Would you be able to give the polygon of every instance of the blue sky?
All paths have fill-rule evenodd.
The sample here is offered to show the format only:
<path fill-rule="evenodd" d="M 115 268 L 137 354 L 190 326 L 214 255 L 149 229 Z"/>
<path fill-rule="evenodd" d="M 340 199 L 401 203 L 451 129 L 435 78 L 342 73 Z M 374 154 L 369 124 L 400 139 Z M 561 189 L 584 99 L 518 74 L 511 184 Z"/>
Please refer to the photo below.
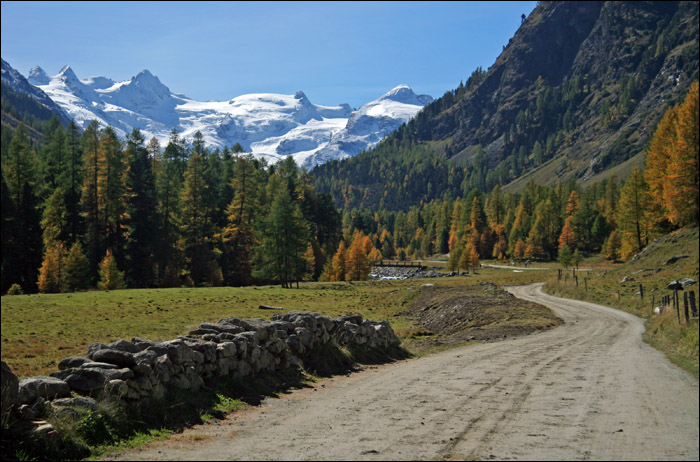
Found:
<path fill-rule="evenodd" d="M 357 107 L 378 97 L 399 84 L 408 84 L 418 93 L 438 97 L 465 81 L 476 67 L 489 68 L 520 25 L 521 15 L 530 13 L 537 2 L 154 2 L 1 2 L 2 58 L 25 76 L 33 66 L 39 65 L 51 76 L 69 63 L 80 79 L 100 75 L 119 81 L 128 79 L 147 68 L 173 91 L 201 101 L 212 99 L 222 101 L 244 94 L 261 92 L 290 94 L 302 89 L 314 104 L 333 105 L 344 103 Z"/>

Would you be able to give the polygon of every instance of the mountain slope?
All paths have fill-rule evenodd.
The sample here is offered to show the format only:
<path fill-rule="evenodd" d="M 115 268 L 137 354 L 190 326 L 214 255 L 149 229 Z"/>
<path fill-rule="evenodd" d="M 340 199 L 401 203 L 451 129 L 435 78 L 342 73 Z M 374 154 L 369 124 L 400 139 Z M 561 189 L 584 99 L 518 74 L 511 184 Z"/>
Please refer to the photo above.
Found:
<path fill-rule="evenodd" d="M 57 75 L 50 77 L 39 67 L 32 68 L 29 81 L 45 92 L 74 119 L 79 126 L 85 127 L 93 120 L 114 127 L 120 137 L 124 137 L 137 127 L 149 138 L 155 135 L 163 146 L 167 143 L 173 128 L 189 139 L 199 130 L 210 147 L 221 148 L 240 143 L 246 151 L 273 161 L 292 155 L 298 163 L 308 168 L 330 159 L 348 157 L 373 146 L 392 130 L 408 120 L 433 99 L 428 95 L 417 96 L 408 86 L 402 85 L 356 111 L 345 104 L 335 107 L 314 105 L 301 90 L 294 95 L 262 94 L 243 95 L 224 102 L 213 101 L 199 102 L 173 92 L 146 69 L 126 82 L 115 82 L 105 77 L 78 78 L 70 67 L 66 66 Z M 358 134 L 350 122 L 358 118 L 365 121 L 365 128 Z M 354 136 L 351 150 L 341 141 Z M 363 112 L 363 108 L 374 109 L 373 113 Z"/>
<path fill-rule="evenodd" d="M 49 96 L 29 82 L 6 61 L 1 60 L 1 82 L 3 106 L 3 120 L 13 126 L 26 117 L 31 117 L 45 122 L 55 115 L 59 117 L 62 123 L 67 124 L 70 120 L 66 112 L 53 102 Z"/>
<path fill-rule="evenodd" d="M 349 207 L 378 207 L 382 201 L 392 207 L 404 208 L 417 202 L 395 201 L 406 194 L 406 179 L 420 173 L 425 178 L 410 195 L 419 202 L 443 196 L 466 195 L 473 187 L 486 191 L 498 184 L 505 185 L 519 179 L 510 189 L 521 188 L 530 177 L 543 184 L 553 184 L 573 178 L 594 180 L 607 171 L 634 158 L 640 159 L 656 124 L 667 107 L 683 98 L 692 80 L 698 79 L 698 2 L 541 2 L 524 22 L 493 65 L 486 71 L 478 68 L 466 82 L 429 105 L 405 126 L 387 138 L 373 151 L 340 164 L 335 163 L 314 170 L 316 185 L 321 191 L 332 192 L 339 205 Z M 393 189 L 382 186 L 394 183 Z"/>

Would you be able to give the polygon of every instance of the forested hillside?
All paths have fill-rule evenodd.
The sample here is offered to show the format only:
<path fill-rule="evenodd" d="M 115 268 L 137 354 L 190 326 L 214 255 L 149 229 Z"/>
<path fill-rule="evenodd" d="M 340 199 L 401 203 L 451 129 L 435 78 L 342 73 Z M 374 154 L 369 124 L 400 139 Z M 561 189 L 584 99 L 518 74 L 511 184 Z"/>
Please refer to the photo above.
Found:
<path fill-rule="evenodd" d="M 639 165 L 654 128 L 667 108 L 683 99 L 692 81 L 698 78 L 698 2 L 541 2 L 528 17 L 489 70 L 476 69 L 467 81 L 423 109 L 415 118 L 383 141 L 377 148 L 349 160 L 332 162 L 314 169 L 312 175 L 318 191 L 331 193 L 339 207 L 402 210 L 440 198 L 466 197 L 473 188 L 486 192 L 499 185 L 506 189 L 521 190 L 531 176 L 541 184 L 555 185 L 570 179 L 601 180 L 610 169 L 629 160 Z M 513 188 L 508 184 L 519 179 Z"/>

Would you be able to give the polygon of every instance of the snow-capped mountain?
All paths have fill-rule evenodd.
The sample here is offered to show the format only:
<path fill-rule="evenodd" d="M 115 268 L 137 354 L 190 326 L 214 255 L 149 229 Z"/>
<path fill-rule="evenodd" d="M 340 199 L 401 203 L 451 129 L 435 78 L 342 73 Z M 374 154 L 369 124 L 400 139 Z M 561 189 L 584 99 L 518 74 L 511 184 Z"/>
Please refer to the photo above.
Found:
<path fill-rule="evenodd" d="M 70 121 L 68 114 L 61 108 L 46 94 L 40 89 L 33 85 L 20 73 L 9 65 L 4 59 L 1 60 L 1 77 L 2 85 L 16 92 L 26 94 L 42 105 L 59 115 L 64 122 Z"/>
<path fill-rule="evenodd" d="M 427 95 L 416 95 L 407 85 L 400 85 L 381 97 L 354 110 L 346 104 L 334 107 L 315 105 L 300 91 L 293 95 L 285 95 L 266 93 L 242 95 L 225 102 L 214 101 L 200 102 L 173 92 L 148 70 L 144 70 L 129 80 L 117 83 L 107 77 L 92 77 L 80 80 L 70 67 L 66 66 L 56 75 L 50 77 L 38 66 L 31 70 L 28 81 L 44 92 L 73 118 L 78 125 L 84 128 L 93 120 L 97 120 L 103 125 L 111 125 L 122 138 L 138 127 L 147 139 L 155 136 L 165 147 L 174 128 L 186 139 L 190 139 L 199 130 L 210 147 L 220 148 L 240 143 L 246 151 L 274 162 L 291 154 L 298 164 L 310 169 L 329 160 L 352 156 L 373 146 L 389 133 L 414 116 L 419 110 L 434 99 Z"/>

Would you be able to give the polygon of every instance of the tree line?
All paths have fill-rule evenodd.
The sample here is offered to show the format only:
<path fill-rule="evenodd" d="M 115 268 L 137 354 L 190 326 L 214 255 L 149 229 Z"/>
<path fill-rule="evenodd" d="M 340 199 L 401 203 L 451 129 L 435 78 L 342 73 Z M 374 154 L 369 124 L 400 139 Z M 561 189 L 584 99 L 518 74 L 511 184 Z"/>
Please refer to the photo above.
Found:
<path fill-rule="evenodd" d="M 367 279 L 371 264 L 384 258 L 419 259 L 438 254 L 449 255 L 448 268 L 457 271 L 477 267 L 481 259 L 558 260 L 567 265 L 587 254 L 602 252 L 611 260 L 624 260 L 644 249 L 651 239 L 681 227 L 698 223 L 698 82 L 693 83 L 684 101 L 666 110 L 647 148 L 645 166 L 635 168 L 623 184 L 614 176 L 584 188 L 573 180 L 550 187 L 529 182 L 521 193 L 504 193 L 498 183 L 488 194 L 475 187 L 453 199 L 447 194 L 428 202 L 419 199 L 405 211 L 346 207 L 339 212 L 329 194 L 318 193 L 309 175 L 289 157 L 272 166 L 244 152 L 240 145 L 213 151 L 206 148 L 200 132 L 188 143 L 174 130 L 164 150 L 155 138 L 147 142 L 137 129 L 122 142 L 111 127 L 101 129 L 95 121 L 82 134 L 73 123 L 63 128 L 56 119 L 50 124 L 43 144 L 37 149 L 29 143 L 23 126 L 16 130 L 2 156 L 2 293 L 14 285 L 25 292 L 59 292 L 97 288 L 239 285 L 276 281 L 286 287 L 301 280 L 337 281 Z M 414 177 L 404 176 L 401 188 L 409 198 L 413 183 L 432 177 L 437 184 L 451 181 L 440 160 L 424 160 Z M 373 164 L 364 176 L 380 175 L 383 166 Z M 452 183 L 455 192 L 467 188 L 468 182 Z M 430 180 L 417 191 L 433 187 Z M 386 201 L 397 200 L 384 194 Z"/>
<path fill-rule="evenodd" d="M 157 287 L 220 285 L 243 285 L 273 281 L 289 287 L 295 281 L 320 277 L 329 255 L 334 255 L 340 239 L 340 216 L 329 195 L 316 193 L 306 172 L 300 169 L 290 157 L 272 166 L 243 152 L 240 145 L 213 151 L 205 147 L 203 136 L 197 131 L 190 143 L 173 130 L 164 149 L 155 138 L 146 141 L 138 129 L 121 141 L 112 127 L 101 128 L 95 120 L 81 134 L 74 122 L 64 128 L 55 118 L 46 131 L 42 146 L 31 145 L 24 126 L 19 125 L 2 156 L 2 293 L 14 285 L 14 292 L 61 292 L 96 288 Z"/>
<path fill-rule="evenodd" d="M 684 226 L 698 225 L 698 81 L 691 86 L 684 101 L 668 109 L 660 122 L 647 148 L 645 166 L 635 168 L 623 184 L 615 175 L 584 188 L 573 180 L 550 187 L 529 182 L 521 193 L 504 193 L 498 184 L 487 195 L 478 188 L 472 188 L 468 194 L 453 199 L 447 197 L 412 206 L 404 212 L 382 209 L 372 212 L 365 208 L 344 209 L 342 216 L 342 229 L 346 240 L 358 230 L 369 236 L 384 258 L 408 258 L 421 259 L 436 254 L 449 255 L 448 267 L 455 270 L 478 266 L 479 259 L 550 260 L 557 259 L 568 265 L 581 259 L 583 255 L 602 252 L 610 260 L 625 260 L 640 251 L 654 238 Z"/>

